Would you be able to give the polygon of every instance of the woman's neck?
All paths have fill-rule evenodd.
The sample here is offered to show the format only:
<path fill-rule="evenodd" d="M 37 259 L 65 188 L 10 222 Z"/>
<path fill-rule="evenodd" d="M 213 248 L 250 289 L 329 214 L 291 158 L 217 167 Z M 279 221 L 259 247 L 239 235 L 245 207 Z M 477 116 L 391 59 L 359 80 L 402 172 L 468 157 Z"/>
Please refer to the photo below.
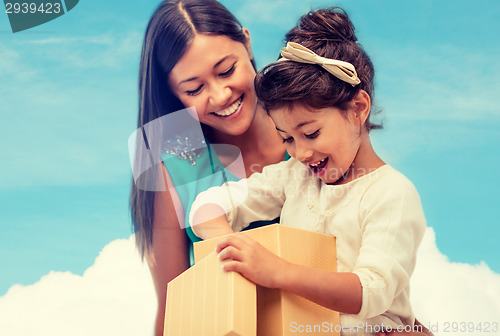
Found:
<path fill-rule="evenodd" d="M 274 124 L 265 111 L 259 107 L 257 108 L 254 119 L 246 132 L 237 136 L 219 133 L 213 134 L 213 141 L 217 143 L 234 145 L 240 150 L 245 164 L 246 175 L 248 176 L 255 172 L 260 172 L 264 166 L 282 161 L 285 155 L 285 148 L 281 137 L 276 130 Z"/>
<path fill-rule="evenodd" d="M 275 128 L 274 124 L 267 114 L 258 106 L 253 120 L 247 131 L 239 135 L 231 135 L 223 133 L 217 133 L 213 134 L 214 142 L 217 143 L 229 144 L 237 146 L 244 155 L 255 153 L 259 153 L 264 154 L 269 151 L 269 149 L 275 147 L 281 143 L 280 137 Z"/>

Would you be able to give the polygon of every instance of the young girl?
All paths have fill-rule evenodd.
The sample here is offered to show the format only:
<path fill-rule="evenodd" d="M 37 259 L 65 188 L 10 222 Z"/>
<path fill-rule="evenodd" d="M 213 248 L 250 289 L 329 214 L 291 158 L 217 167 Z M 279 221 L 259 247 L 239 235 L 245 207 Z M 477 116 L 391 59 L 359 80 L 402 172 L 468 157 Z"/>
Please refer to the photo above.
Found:
<path fill-rule="evenodd" d="M 238 234 L 223 237 L 217 247 L 224 270 L 238 272 L 259 285 L 293 292 L 321 305 L 340 312 L 344 335 L 373 335 L 380 330 L 395 331 L 414 326 L 415 319 L 409 300 L 409 280 L 414 269 L 416 255 L 426 224 L 418 193 L 410 181 L 380 158 L 371 145 L 369 131 L 377 126 L 370 122 L 374 70 L 371 61 L 356 40 L 352 23 L 342 9 L 335 8 L 307 13 L 286 36 L 287 45 L 282 51 L 279 61 L 269 65 L 257 76 L 255 84 L 257 95 L 274 122 L 292 159 L 265 168 L 261 174 L 255 174 L 246 180 L 231 182 L 200 194 L 193 204 L 190 218 L 195 234 L 204 239 L 224 233 L 238 231 L 251 221 L 280 215 L 281 224 L 336 235 L 338 272 L 326 272 L 292 264 L 276 256 L 248 237 Z M 221 213 L 225 215 L 206 221 Z"/>

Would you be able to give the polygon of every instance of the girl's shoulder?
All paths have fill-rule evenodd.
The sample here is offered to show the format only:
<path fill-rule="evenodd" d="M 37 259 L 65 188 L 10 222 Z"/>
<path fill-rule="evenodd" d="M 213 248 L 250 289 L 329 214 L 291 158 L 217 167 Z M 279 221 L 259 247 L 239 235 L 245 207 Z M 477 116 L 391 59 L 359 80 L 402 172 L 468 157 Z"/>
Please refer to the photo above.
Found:
<path fill-rule="evenodd" d="M 401 183 L 404 185 L 413 185 L 413 183 L 402 173 L 390 165 L 389 164 L 385 164 L 372 172 L 376 175 L 376 181 L 386 181 L 384 182 L 392 181 Z"/>
<path fill-rule="evenodd" d="M 306 166 L 296 159 L 292 157 L 290 157 L 285 160 L 275 164 L 268 165 L 263 169 L 262 174 L 278 175 L 287 178 L 294 178 L 292 177 L 302 178 L 307 175 L 308 169 Z"/>
<path fill-rule="evenodd" d="M 405 200 L 410 200 L 420 202 L 420 198 L 417 190 L 413 183 L 403 174 L 399 171 L 391 166 L 386 164 L 367 175 L 366 184 L 365 182 L 363 199 L 366 201 L 372 201 L 379 202 L 385 200 L 396 200 L 400 201 Z"/>
<path fill-rule="evenodd" d="M 398 189 L 411 189 L 416 191 L 415 187 L 411 180 L 402 173 L 390 165 L 387 164 L 379 168 L 380 174 L 378 181 L 380 183 L 384 183 L 393 188 Z"/>

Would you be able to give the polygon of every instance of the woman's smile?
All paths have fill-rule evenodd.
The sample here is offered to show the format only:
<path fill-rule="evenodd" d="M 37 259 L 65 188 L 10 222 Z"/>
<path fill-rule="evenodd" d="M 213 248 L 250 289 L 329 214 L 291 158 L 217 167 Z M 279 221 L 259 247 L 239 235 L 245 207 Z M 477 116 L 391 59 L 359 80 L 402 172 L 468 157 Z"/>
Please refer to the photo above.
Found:
<path fill-rule="evenodd" d="M 195 107 L 198 115 L 198 120 L 221 134 L 240 135 L 248 130 L 254 118 L 257 102 L 253 86 L 253 80 L 255 76 L 255 71 L 252 65 L 249 52 L 245 44 L 232 40 L 226 36 L 197 34 L 186 52 L 172 69 L 169 75 L 169 84 L 175 94 L 185 106 Z"/>
<path fill-rule="evenodd" d="M 225 118 L 234 117 L 240 112 L 243 104 L 243 98 L 244 94 L 235 101 L 229 106 L 218 111 L 211 113 L 219 117 Z"/>

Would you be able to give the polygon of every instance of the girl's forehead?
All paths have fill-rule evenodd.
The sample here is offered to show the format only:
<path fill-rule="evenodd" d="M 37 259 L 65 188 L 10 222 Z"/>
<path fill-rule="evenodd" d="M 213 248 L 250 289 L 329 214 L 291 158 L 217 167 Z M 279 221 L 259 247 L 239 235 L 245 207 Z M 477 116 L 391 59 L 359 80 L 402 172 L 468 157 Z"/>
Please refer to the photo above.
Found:
<path fill-rule="evenodd" d="M 295 128 L 317 121 L 322 114 L 322 110 L 317 111 L 309 109 L 305 107 L 298 105 L 292 105 L 294 106 L 284 107 L 269 111 L 269 114 L 276 124 L 281 124 L 282 126 Z"/>
<path fill-rule="evenodd" d="M 282 118 L 294 120 L 309 119 L 316 115 L 323 113 L 325 109 L 314 109 L 310 107 L 299 104 L 292 104 L 294 105 L 289 105 L 278 108 L 269 112 L 271 113 L 275 112 L 283 117 Z"/>

